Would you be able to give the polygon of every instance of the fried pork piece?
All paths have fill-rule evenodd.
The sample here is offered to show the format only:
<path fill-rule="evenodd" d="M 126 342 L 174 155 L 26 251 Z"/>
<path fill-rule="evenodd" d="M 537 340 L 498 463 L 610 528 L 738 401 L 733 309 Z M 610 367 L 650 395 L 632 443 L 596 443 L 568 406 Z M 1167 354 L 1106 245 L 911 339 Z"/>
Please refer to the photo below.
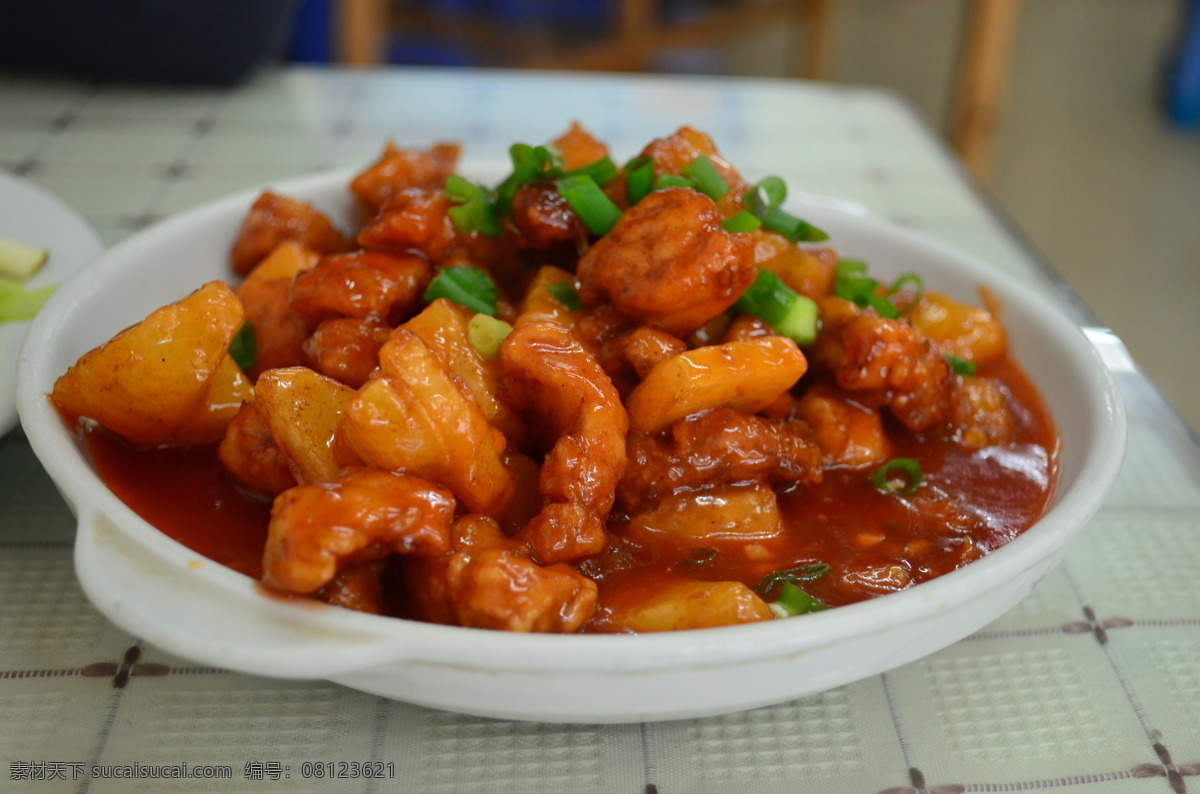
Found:
<path fill-rule="evenodd" d="M 255 343 L 254 365 L 246 372 L 253 380 L 268 369 L 298 365 L 303 361 L 302 346 L 309 333 L 309 326 L 290 306 L 291 284 L 297 275 L 315 266 L 321 256 L 293 240 L 285 240 L 249 273 L 237 290 L 247 320 L 253 328 Z"/>
<path fill-rule="evenodd" d="M 459 519 L 451 529 L 452 552 L 438 557 L 404 558 L 404 571 L 411 599 L 421 619 L 437 623 L 511 631 L 568 633 L 577 631 L 594 612 L 597 600 L 597 585 L 564 563 L 542 567 L 533 561 L 519 543 L 505 536 L 495 521 L 473 514 Z"/>
<path fill-rule="evenodd" d="M 246 274 L 283 242 L 291 239 L 320 255 L 344 250 L 347 245 L 346 239 L 325 214 L 309 204 L 265 190 L 255 202 L 243 222 L 230 252 L 231 263 L 237 273 Z"/>
<path fill-rule="evenodd" d="M 642 154 L 651 157 L 655 162 L 655 173 L 680 174 L 693 160 L 702 155 L 707 156 L 729 186 L 729 192 L 719 201 L 717 206 L 722 216 L 727 217 L 742 208 L 742 196 L 750 186 L 730 163 L 720 156 L 714 143 L 707 134 L 685 125 L 670 136 L 654 140 L 643 149 Z"/>
<path fill-rule="evenodd" d="M 460 152 L 459 144 L 439 142 L 427 150 L 401 149 L 389 140 L 377 161 L 353 178 L 349 188 L 364 208 L 371 213 L 377 212 L 391 197 L 408 188 L 441 188 L 447 179 L 455 170 Z"/>
<path fill-rule="evenodd" d="M 860 310 L 850 302 L 835 298 L 826 298 L 819 302 L 824 328 L 813 349 L 813 359 L 833 375 L 838 387 L 869 404 L 886 404 L 897 419 L 914 431 L 926 430 L 947 421 L 952 407 L 954 376 L 943 352 L 911 325 L 903 320 L 880 317 L 871 310 Z"/>
<path fill-rule="evenodd" d="M 988 446 L 999 446 L 1013 443 L 1016 435 L 1016 421 L 1009 406 L 1008 395 L 1004 385 L 994 379 L 970 376 L 961 378 L 950 423 L 952 436 L 966 448 L 976 449 Z"/>
<path fill-rule="evenodd" d="M 378 213 L 358 234 L 357 241 L 362 247 L 418 251 L 435 264 L 441 264 L 458 241 L 459 236 L 448 211 L 453 205 L 440 189 L 408 188 L 395 194 L 380 208 Z"/>
<path fill-rule="evenodd" d="M 312 327 L 335 317 L 375 318 L 390 323 L 408 316 L 421 304 L 421 297 L 432 276 L 432 269 L 423 258 L 409 254 L 381 251 L 362 250 L 323 257 L 315 268 L 299 274 L 293 283 L 291 294 L 291 307 Z"/>
<path fill-rule="evenodd" d="M 639 377 L 644 379 L 654 366 L 667 359 L 686 352 L 687 346 L 685 342 L 665 332 L 642 326 L 629 334 L 614 341 L 614 346 L 619 357 L 630 365 Z"/>
<path fill-rule="evenodd" d="M 912 307 L 906 316 L 913 326 L 929 338 L 935 341 L 944 352 L 981 365 L 1000 359 L 1006 352 L 1006 336 L 1003 325 L 986 309 L 957 301 L 942 293 L 928 290 Z"/>
<path fill-rule="evenodd" d="M 536 250 L 544 250 L 563 243 L 578 243 L 586 240 L 588 232 L 582 220 L 551 182 L 525 184 L 513 194 L 511 205 L 511 216 L 514 224 L 520 232 L 525 245 Z"/>
<path fill-rule="evenodd" d="M 375 318 L 340 317 L 324 321 L 316 329 L 302 344 L 301 349 L 304 361 L 319 373 L 356 389 L 364 385 L 379 365 L 379 351 L 393 329 L 385 323 Z"/>
<path fill-rule="evenodd" d="M 379 578 L 386 563 L 382 560 L 376 560 L 365 564 L 347 568 L 339 574 L 329 583 L 314 593 L 316 599 L 332 605 L 372 614 L 382 614 L 383 598 L 383 588 Z"/>
<path fill-rule="evenodd" d="M 329 584 L 343 570 L 394 554 L 439 555 L 449 550 L 455 501 L 447 490 L 420 478 L 371 469 L 350 469 L 338 482 L 301 484 L 280 494 L 273 504 L 264 558 L 263 584 L 286 593 L 309 594 Z"/>
<path fill-rule="evenodd" d="M 576 559 L 597 553 L 605 546 L 605 521 L 614 499 L 615 488 L 625 469 L 625 440 L 628 418 L 615 387 L 592 355 L 588 353 L 568 330 L 551 322 L 529 322 L 516 327 L 499 348 L 506 397 L 514 405 L 536 417 L 539 424 L 551 432 L 553 444 L 543 463 L 538 487 L 545 502 L 541 510 L 517 535 L 531 546 L 536 559 L 544 563 Z"/>
<path fill-rule="evenodd" d="M 813 440 L 827 457 L 829 464 L 857 468 L 881 464 L 891 457 L 891 444 L 884 431 L 882 418 L 878 410 L 867 407 L 848 399 L 825 387 L 817 386 L 810 389 L 795 402 L 794 416 L 811 428 Z"/>
<path fill-rule="evenodd" d="M 572 122 L 570 128 L 550 144 L 563 157 L 563 168 L 568 171 L 588 165 L 608 155 L 609 151 L 607 145 L 596 138 L 577 122 Z"/>
<path fill-rule="evenodd" d="M 244 404 L 227 429 L 218 449 L 218 458 L 236 480 L 251 489 L 270 496 L 274 496 L 297 484 L 286 455 L 271 434 L 269 426 L 256 403 L 251 401 Z"/>
<path fill-rule="evenodd" d="M 577 268 L 583 302 L 591 306 L 607 300 L 625 317 L 683 338 L 729 308 L 754 280 L 757 272 L 753 262 L 753 240 L 749 235 L 728 233 L 721 227 L 722 216 L 710 198 L 689 188 L 674 188 L 654 192 L 623 214 L 612 230 L 588 249 L 580 259 Z"/>
<path fill-rule="evenodd" d="M 629 465 L 618 487 L 618 500 L 628 512 L 635 514 L 647 510 L 677 491 L 712 484 L 759 481 L 771 484 L 794 482 L 818 482 L 822 477 L 823 453 L 808 438 L 808 428 L 801 423 L 764 419 L 725 407 L 677 421 L 662 433 L 630 433 L 627 442 Z"/>

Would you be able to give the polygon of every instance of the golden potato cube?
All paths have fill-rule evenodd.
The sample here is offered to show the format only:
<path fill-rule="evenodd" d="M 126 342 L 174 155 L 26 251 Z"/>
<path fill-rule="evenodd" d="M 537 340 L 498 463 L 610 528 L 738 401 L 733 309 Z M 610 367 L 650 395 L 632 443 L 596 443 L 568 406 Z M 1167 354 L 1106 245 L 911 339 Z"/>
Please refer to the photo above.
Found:
<path fill-rule="evenodd" d="M 285 454 L 298 483 L 337 481 L 342 468 L 334 457 L 334 439 L 349 402 L 356 395 L 353 389 L 303 366 L 268 370 L 259 377 L 256 386 L 256 403 L 269 428 L 271 435 Z"/>
<path fill-rule="evenodd" d="M 613 628 L 639 632 L 651 632 L 703 628 L 741 624 L 773 619 L 774 615 L 769 606 L 746 585 L 733 581 L 693 581 L 672 584 L 663 589 L 652 593 L 642 600 L 614 608 L 610 617 Z"/>
<path fill-rule="evenodd" d="M 218 366 L 212 378 L 205 398 L 195 412 L 183 422 L 178 431 L 178 442 L 184 444 L 197 444 L 212 443 L 222 439 L 228 426 L 241 409 L 243 402 L 253 398 L 254 387 L 232 358 L 226 355 Z"/>
<path fill-rule="evenodd" d="M 631 430 L 642 432 L 658 431 L 687 416 L 718 407 L 729 407 L 749 413 L 763 410 L 794 385 L 807 370 L 807 361 L 795 342 L 782 336 L 767 336 L 701 347 L 670 357 L 656 364 L 630 394 L 626 402 Z"/>
<path fill-rule="evenodd" d="M 244 318 L 242 307 L 233 291 L 224 283 L 212 281 L 178 302 L 157 309 L 138 324 L 116 335 L 113 339 L 83 355 L 55 384 L 51 399 L 69 415 L 91 418 L 110 430 L 137 444 L 166 444 L 182 442 L 184 428 L 209 393 L 212 380 Z"/>
<path fill-rule="evenodd" d="M 252 269 L 242 284 L 253 282 L 286 279 L 290 280 L 300 273 L 315 266 L 319 260 L 319 254 L 305 247 L 295 240 L 285 240 Z"/>
<path fill-rule="evenodd" d="M 431 351 L 442 365 L 465 383 L 488 421 L 503 432 L 515 446 L 519 446 L 524 437 L 525 429 L 517 414 L 499 398 L 499 364 L 487 358 L 470 342 L 468 328 L 474 313 L 462 305 L 439 298 L 401 326 L 417 336 Z M 380 351 L 381 368 L 394 376 L 402 365 L 392 352 L 403 343 L 402 339 L 394 344 L 386 343 Z"/>
<path fill-rule="evenodd" d="M 635 516 L 627 526 L 626 533 L 629 538 L 652 549 L 670 549 L 685 556 L 694 549 L 712 547 L 730 539 L 745 542 L 770 539 L 783 533 L 783 523 L 774 492 L 765 484 L 755 483 L 746 485 L 732 485 L 673 495 L 662 500 L 651 510 Z"/>
<path fill-rule="evenodd" d="M 503 433 L 491 426 L 465 386 L 459 386 L 426 344 L 408 329 L 398 329 L 389 340 L 385 375 L 366 384 L 350 402 L 341 430 L 352 449 L 369 465 L 392 470 L 403 471 L 443 484 L 472 511 L 500 519 L 511 505 L 515 491 L 515 478 L 504 462 L 506 441 Z"/>
<path fill-rule="evenodd" d="M 906 315 L 914 327 L 938 344 L 944 352 L 962 359 L 982 364 L 999 359 L 1004 355 L 1006 348 L 1006 337 L 1003 324 L 986 309 L 960 302 L 940 292 L 927 291 Z"/>

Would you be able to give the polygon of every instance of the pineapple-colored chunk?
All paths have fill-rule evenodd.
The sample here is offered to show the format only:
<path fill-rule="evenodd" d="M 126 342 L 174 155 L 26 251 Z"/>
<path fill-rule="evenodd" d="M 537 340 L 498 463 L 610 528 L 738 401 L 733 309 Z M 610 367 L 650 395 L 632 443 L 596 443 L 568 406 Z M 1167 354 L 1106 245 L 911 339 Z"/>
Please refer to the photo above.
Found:
<path fill-rule="evenodd" d="M 335 436 L 347 406 L 355 394 L 353 389 L 304 367 L 290 367 L 268 370 L 262 374 L 256 383 L 256 402 L 275 441 L 283 451 L 298 482 L 333 482 L 340 476 L 342 468 L 335 455 Z"/>
<path fill-rule="evenodd" d="M 215 374 L 222 364 L 234 336 L 243 323 L 243 309 L 234 292 L 222 282 L 210 282 L 176 303 L 157 309 L 138 324 L 116 335 L 113 339 L 83 355 L 56 383 L 51 398 L 67 414 L 91 418 L 110 430 L 137 444 L 168 444 L 189 441 L 189 425 L 198 410 L 207 410 L 205 402 Z"/>
<path fill-rule="evenodd" d="M 670 585 L 635 602 L 618 606 L 611 611 L 610 619 L 613 629 L 642 632 L 681 630 L 741 624 L 773 619 L 774 615 L 769 606 L 746 585 L 733 581 L 689 581 Z"/>
<path fill-rule="evenodd" d="M 635 516 L 628 525 L 626 533 L 631 539 L 652 549 L 672 550 L 684 557 L 693 549 L 715 546 L 733 540 L 742 543 L 765 540 L 780 535 L 784 528 L 774 492 L 764 483 L 733 485 L 676 494 L 662 500 L 653 509 Z"/>

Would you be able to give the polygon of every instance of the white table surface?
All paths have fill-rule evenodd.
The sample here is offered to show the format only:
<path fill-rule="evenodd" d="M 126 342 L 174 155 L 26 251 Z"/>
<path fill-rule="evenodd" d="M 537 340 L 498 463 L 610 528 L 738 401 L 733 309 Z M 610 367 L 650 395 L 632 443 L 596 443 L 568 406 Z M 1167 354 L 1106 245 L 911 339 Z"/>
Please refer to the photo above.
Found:
<path fill-rule="evenodd" d="M 72 569 L 73 518 L 17 429 L 0 442 L 0 792 L 216 791 L 623 792 L 863 792 L 873 794 L 1029 791 L 1123 793 L 1200 791 L 1200 445 L 1141 373 L 1126 367 L 1118 376 L 1131 417 L 1130 450 L 1122 475 L 1104 507 L 1053 575 L 1011 613 L 954 646 L 883 675 L 791 703 L 720 717 L 663 723 L 597 726 L 503 722 L 428 710 L 323 683 L 267 680 L 197 666 L 141 643 L 94 612 L 81 593 Z M 421 147 L 437 139 L 460 140 L 471 158 L 498 159 L 512 141 L 544 142 L 580 119 L 622 158 L 685 123 L 710 132 L 727 157 L 748 174 L 778 173 L 793 187 L 842 198 L 973 253 L 1034 287 L 1072 297 L 956 165 L 946 149 L 900 100 L 878 91 L 791 81 L 599 76 L 403 69 L 355 72 L 281 67 L 234 89 L 135 87 L 0 75 L 0 166 L 55 193 L 91 223 L 108 246 L 165 216 L 239 189 L 329 167 L 360 167 L 376 157 L 385 139 Z M 384 763 L 382 779 L 335 776 L 366 760 Z M 226 775 L 218 780 L 146 778 L 172 771 Z M 1087 310 L 1069 303 L 1082 324 Z"/>

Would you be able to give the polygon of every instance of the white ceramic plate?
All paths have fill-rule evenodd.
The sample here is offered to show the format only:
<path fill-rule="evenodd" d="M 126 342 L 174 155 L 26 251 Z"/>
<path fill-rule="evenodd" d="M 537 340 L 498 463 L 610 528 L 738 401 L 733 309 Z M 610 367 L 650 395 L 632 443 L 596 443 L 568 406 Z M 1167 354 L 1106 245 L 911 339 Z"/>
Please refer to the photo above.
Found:
<path fill-rule="evenodd" d="M 80 216 L 53 195 L 38 187 L 0 170 L 0 234 L 49 249 L 51 255 L 43 268 L 26 283 L 30 287 L 42 287 L 64 281 L 100 254 L 102 246 L 95 232 Z M 16 425 L 15 387 L 18 354 L 30 322 L 11 323 L 0 323 L 0 436 Z"/>
<path fill-rule="evenodd" d="M 207 280 L 228 278 L 227 250 L 255 192 L 214 203 L 163 223 L 118 246 L 61 289 L 38 316 L 23 352 L 18 406 L 33 447 L 77 514 L 79 526 L 75 557 L 78 576 L 91 601 L 113 621 L 155 645 L 198 662 L 265 676 L 326 679 L 400 700 L 483 716 L 574 722 L 625 722 L 711 715 L 789 700 L 861 679 L 932 653 L 980 628 L 1016 604 L 1059 562 L 1067 543 L 1094 514 L 1119 470 L 1125 443 L 1125 417 L 1115 385 L 1092 346 L 1056 305 L 963 254 L 869 216 L 805 197 L 790 208 L 827 230 L 844 258 L 864 258 L 881 278 L 916 271 L 933 287 L 972 301 L 984 283 L 1002 300 L 1013 354 L 1042 390 L 1062 437 L 1061 481 L 1053 506 L 1042 520 L 1006 547 L 953 573 L 896 594 L 807 616 L 734 627 L 642 635 L 533 636 L 426 624 L 366 615 L 310 602 L 289 602 L 264 596 L 253 581 L 177 545 L 139 518 L 98 480 L 45 396 L 58 376 L 87 349 Z M 344 173 L 320 175 L 274 186 L 277 191 L 312 201 L 340 220 L 350 213 Z"/>

